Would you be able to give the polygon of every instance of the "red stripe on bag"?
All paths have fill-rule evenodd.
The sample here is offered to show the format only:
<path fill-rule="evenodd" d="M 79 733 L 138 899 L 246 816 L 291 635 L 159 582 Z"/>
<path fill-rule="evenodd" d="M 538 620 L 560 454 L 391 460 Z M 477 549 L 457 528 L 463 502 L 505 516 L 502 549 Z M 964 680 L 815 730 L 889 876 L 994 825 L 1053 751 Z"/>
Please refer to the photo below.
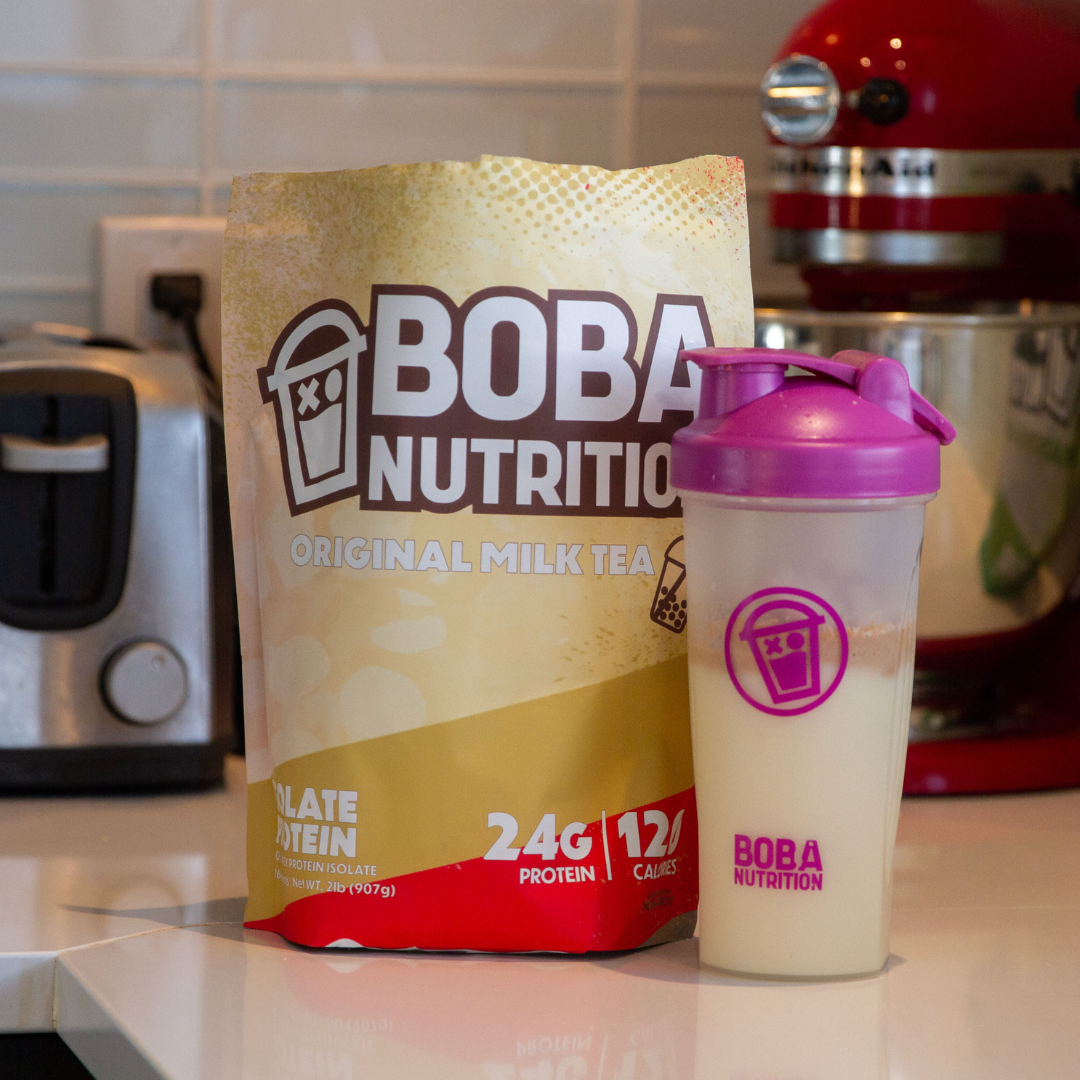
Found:
<path fill-rule="evenodd" d="M 698 896 L 698 841 L 694 788 L 606 819 L 606 853 L 600 821 L 591 822 L 582 835 L 593 840 L 587 856 L 578 862 L 560 853 L 552 860 L 521 853 L 515 860 L 474 859 L 388 879 L 354 882 L 343 891 L 323 892 L 290 903 L 277 917 L 245 923 L 248 928 L 275 931 L 296 944 L 321 948 L 346 939 L 364 947 L 383 949 L 473 950 L 499 952 L 536 951 L 581 952 L 639 947 L 671 919 L 696 909 Z"/>

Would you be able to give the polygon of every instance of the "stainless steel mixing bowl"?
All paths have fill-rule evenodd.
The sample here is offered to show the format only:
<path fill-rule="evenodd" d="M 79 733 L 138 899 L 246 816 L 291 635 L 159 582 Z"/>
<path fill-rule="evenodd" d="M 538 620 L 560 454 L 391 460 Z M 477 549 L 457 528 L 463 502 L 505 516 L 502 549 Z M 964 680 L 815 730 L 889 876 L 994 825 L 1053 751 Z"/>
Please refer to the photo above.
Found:
<path fill-rule="evenodd" d="M 1070 611 L 1080 566 L 1080 471 L 1078 467 L 1080 372 L 1080 306 L 1022 303 L 1007 311 L 999 308 L 952 314 L 882 313 L 836 313 L 794 309 L 757 309 L 756 345 L 771 348 L 791 348 L 828 356 L 842 349 L 855 348 L 893 357 L 903 363 L 914 387 L 947 415 L 957 428 L 957 441 L 942 452 L 942 491 L 928 507 L 920 583 L 918 625 L 919 659 L 912 735 L 914 739 L 1005 730 L 1027 723 L 1031 709 L 1013 695 L 1008 701 L 994 687 L 1010 666 L 1022 664 L 1040 630 L 1052 636 L 1060 613 Z"/>

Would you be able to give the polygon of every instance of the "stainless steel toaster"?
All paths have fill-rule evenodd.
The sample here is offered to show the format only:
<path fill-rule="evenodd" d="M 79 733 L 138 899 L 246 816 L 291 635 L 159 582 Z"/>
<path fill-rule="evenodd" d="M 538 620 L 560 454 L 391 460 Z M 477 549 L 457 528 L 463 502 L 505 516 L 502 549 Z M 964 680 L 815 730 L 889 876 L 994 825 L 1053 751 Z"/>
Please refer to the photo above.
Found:
<path fill-rule="evenodd" d="M 224 752 L 232 741 L 234 594 L 221 418 L 211 390 L 184 355 L 107 348 L 32 336 L 0 345 L 0 790 L 192 786 L 221 779 Z"/>

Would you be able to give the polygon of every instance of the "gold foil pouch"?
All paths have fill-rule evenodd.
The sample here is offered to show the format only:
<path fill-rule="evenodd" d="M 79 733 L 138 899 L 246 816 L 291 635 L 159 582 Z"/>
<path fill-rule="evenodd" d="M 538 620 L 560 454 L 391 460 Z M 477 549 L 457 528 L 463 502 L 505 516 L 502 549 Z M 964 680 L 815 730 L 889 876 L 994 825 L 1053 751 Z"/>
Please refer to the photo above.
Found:
<path fill-rule="evenodd" d="M 243 653 L 249 787 L 247 922 L 308 946 L 567 951 L 621 949 L 692 934 L 697 896 L 697 841 L 689 728 L 680 506 L 669 480 L 670 435 L 692 419 L 700 374 L 676 358 L 681 347 L 752 344 L 753 320 L 742 165 L 739 159 L 712 157 L 624 172 L 497 158 L 317 174 L 255 174 L 234 180 L 223 267 L 223 381 Z"/>

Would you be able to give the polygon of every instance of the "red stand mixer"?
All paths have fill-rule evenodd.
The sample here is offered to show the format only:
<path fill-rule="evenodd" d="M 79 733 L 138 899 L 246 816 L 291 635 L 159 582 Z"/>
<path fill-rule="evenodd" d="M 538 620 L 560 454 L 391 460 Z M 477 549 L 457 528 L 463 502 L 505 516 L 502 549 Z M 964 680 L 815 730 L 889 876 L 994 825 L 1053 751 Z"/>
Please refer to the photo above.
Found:
<path fill-rule="evenodd" d="M 1027 790 L 1080 784 L 1080 324 L 1080 35 L 1042 11 L 1008 1 L 835 0 L 812 13 L 789 35 L 762 82 L 762 113 L 772 146 L 770 213 L 778 259 L 798 264 L 809 289 L 810 308 L 758 308 L 757 344 L 831 354 L 845 347 L 895 356 L 908 370 L 914 386 L 957 423 L 958 442 L 942 454 L 942 494 L 928 508 L 920 592 L 916 686 L 904 791 L 927 794 Z"/>

